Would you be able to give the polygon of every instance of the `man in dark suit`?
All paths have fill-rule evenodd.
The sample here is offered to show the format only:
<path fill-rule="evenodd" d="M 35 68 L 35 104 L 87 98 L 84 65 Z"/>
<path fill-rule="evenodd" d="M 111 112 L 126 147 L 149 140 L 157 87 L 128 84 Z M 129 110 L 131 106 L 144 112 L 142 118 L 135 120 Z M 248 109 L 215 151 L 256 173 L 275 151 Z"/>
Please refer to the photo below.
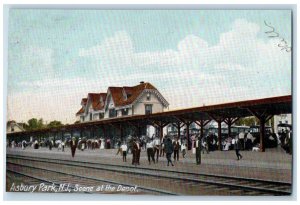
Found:
<path fill-rule="evenodd" d="M 165 145 L 165 148 L 167 160 L 168 164 L 167 165 L 168 167 L 170 162 L 173 167 L 174 165 L 171 160 L 171 156 L 174 150 L 172 142 L 170 138 L 167 138 Z"/>
<path fill-rule="evenodd" d="M 140 141 L 136 141 L 137 151 L 136 159 L 137 165 L 140 165 L 140 162 L 139 164 L 140 160 L 141 146 L 141 145 Z"/>
<path fill-rule="evenodd" d="M 176 158 L 178 162 L 179 160 L 179 154 L 180 144 L 178 140 L 178 138 L 173 142 L 174 154 L 174 161 L 176 161 Z"/>
<path fill-rule="evenodd" d="M 239 152 L 241 148 L 241 146 L 240 141 L 238 137 L 237 136 L 235 140 L 234 147 L 236 152 L 237 160 L 243 159 L 242 158 L 242 156 Z"/>
<path fill-rule="evenodd" d="M 137 146 L 136 139 L 133 139 L 132 144 L 132 165 L 136 165 L 137 163 L 137 158 L 136 160 L 137 156 L 138 148 Z"/>
<path fill-rule="evenodd" d="M 71 150 L 72 156 L 74 159 L 76 149 L 78 144 L 78 143 L 75 138 L 76 137 L 73 137 L 70 143 Z"/>
<path fill-rule="evenodd" d="M 200 137 L 197 137 L 195 142 L 196 154 L 196 164 L 199 165 L 201 164 L 201 144 Z"/>

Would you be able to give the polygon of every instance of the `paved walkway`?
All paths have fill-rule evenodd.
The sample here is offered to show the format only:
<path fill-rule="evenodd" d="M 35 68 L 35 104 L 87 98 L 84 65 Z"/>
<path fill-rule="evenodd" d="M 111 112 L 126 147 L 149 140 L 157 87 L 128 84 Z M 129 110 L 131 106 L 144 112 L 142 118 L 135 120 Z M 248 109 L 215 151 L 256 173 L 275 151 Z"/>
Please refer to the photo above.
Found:
<path fill-rule="evenodd" d="M 186 171 L 190 172 L 237 176 L 251 178 L 255 178 L 271 180 L 291 182 L 292 168 L 292 156 L 287 154 L 280 148 L 275 148 L 271 149 L 268 149 L 264 152 L 240 151 L 244 158 L 238 161 L 235 155 L 235 151 L 215 151 L 208 154 L 202 154 L 202 165 L 196 165 L 195 155 L 189 150 L 185 158 L 182 158 L 181 154 L 179 161 L 176 161 L 174 167 L 171 166 L 167 167 L 166 157 L 160 157 L 158 163 L 149 165 L 147 160 L 146 151 L 141 151 L 140 167 L 149 167 L 163 169 Z M 86 151 L 76 150 L 75 156 L 74 160 L 98 162 L 114 164 L 131 165 L 132 155 L 128 154 L 126 163 L 123 163 L 121 155 L 116 155 L 117 149 L 103 150 L 96 149 L 98 150 L 84 150 Z M 33 156 L 49 157 L 65 159 L 72 159 L 71 156 L 70 149 L 66 147 L 65 152 L 58 151 L 55 147 L 51 152 L 48 148 L 43 148 L 36 150 L 29 148 L 23 150 L 19 148 L 8 148 L 6 153 L 11 154 Z"/>

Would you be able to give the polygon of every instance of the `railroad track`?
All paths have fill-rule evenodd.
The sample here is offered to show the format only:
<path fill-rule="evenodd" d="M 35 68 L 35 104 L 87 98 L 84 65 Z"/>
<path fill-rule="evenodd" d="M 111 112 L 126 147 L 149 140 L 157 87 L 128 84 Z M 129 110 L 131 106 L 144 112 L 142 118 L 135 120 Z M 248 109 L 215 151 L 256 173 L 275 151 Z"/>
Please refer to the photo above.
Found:
<path fill-rule="evenodd" d="M 84 193 L 95 193 L 114 194 L 122 192 L 117 190 L 117 186 L 128 187 L 134 188 L 135 186 L 131 184 L 121 183 L 116 181 L 103 179 L 99 178 L 90 177 L 66 172 L 57 171 L 52 169 L 42 168 L 21 164 L 7 162 L 7 169 L 10 180 L 14 180 L 17 176 L 23 184 L 32 185 L 38 185 L 37 191 L 48 192 L 56 192 L 67 193 L 65 192 L 73 193 L 77 192 Z M 132 192 L 128 192 L 128 194 L 150 194 L 177 195 L 167 191 L 139 186 L 137 190 Z M 47 190 L 45 185 L 52 185 L 56 188 L 54 188 Z M 97 190 L 99 184 L 104 187 L 103 190 Z M 43 186 L 39 189 L 40 183 L 43 183 Z M 104 189 L 108 186 L 111 187 L 110 189 Z M 116 187 L 113 191 L 112 187 Z M 61 189 L 58 188 L 63 185 Z M 89 187 L 93 187 L 92 189 Z"/>
<path fill-rule="evenodd" d="M 26 163 L 21 166 L 29 166 L 28 163 L 32 163 L 35 167 L 38 166 L 52 165 L 59 166 L 66 166 L 74 170 L 79 168 L 89 170 L 114 173 L 118 173 L 129 176 L 135 175 L 134 176 L 149 180 L 155 181 L 159 183 L 160 181 L 165 182 L 169 181 L 175 186 L 180 186 L 186 188 L 194 189 L 196 191 L 190 190 L 183 191 L 179 189 L 179 193 L 173 190 L 166 192 L 170 194 L 193 194 L 204 195 L 208 194 L 223 195 L 291 195 L 291 184 L 285 182 L 269 181 L 257 179 L 226 176 L 194 173 L 185 172 L 181 171 L 167 170 L 120 165 L 116 165 L 100 163 L 87 162 L 72 160 L 48 158 L 33 157 L 21 156 L 7 155 L 8 163 L 15 163 L 19 164 L 21 160 L 26 161 Z M 203 186 L 206 190 L 196 190 Z M 214 190 L 215 192 L 209 190 Z"/>

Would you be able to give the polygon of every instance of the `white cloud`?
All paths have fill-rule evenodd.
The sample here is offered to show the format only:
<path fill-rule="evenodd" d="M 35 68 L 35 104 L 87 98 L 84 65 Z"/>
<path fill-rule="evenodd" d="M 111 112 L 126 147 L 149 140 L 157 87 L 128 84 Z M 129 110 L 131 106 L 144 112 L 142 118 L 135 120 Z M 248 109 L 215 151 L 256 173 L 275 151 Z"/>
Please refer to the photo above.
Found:
<path fill-rule="evenodd" d="M 27 47 L 22 54 L 22 62 L 21 60 L 22 65 L 21 66 L 28 76 L 32 75 L 33 76 L 40 76 L 38 77 L 45 75 L 45 74 L 50 75 L 52 75 L 48 77 L 53 77 L 54 72 L 53 67 L 53 50 L 48 48 L 35 46 L 31 46 Z"/>
<path fill-rule="evenodd" d="M 140 80 L 149 81 L 160 90 L 169 102 L 171 109 L 212 104 L 258 98 L 291 94 L 291 53 L 283 51 L 277 46 L 279 40 L 271 39 L 261 40 L 257 35 L 262 31 L 258 25 L 239 18 L 232 25 L 229 31 L 221 34 L 217 45 L 211 45 L 203 39 L 195 35 L 189 35 L 179 41 L 176 49 L 168 49 L 163 51 L 147 52 L 136 52 L 131 37 L 124 31 L 117 32 L 114 36 L 106 39 L 98 45 L 88 48 L 81 48 L 78 53 L 81 60 L 88 58 L 95 66 L 93 71 L 89 70 L 94 75 L 106 75 L 101 81 L 80 77 L 69 80 L 51 79 L 45 81 L 33 82 L 32 86 L 40 87 L 42 89 L 52 87 L 56 89 L 55 97 L 52 92 L 45 92 L 43 95 L 32 93 L 28 101 L 22 102 L 25 94 L 10 97 L 9 102 L 13 105 L 11 110 L 24 110 L 17 107 L 26 107 L 26 111 L 35 110 L 36 105 L 31 102 L 39 102 L 38 104 L 47 104 L 47 110 L 31 113 L 37 116 L 51 116 L 55 112 L 55 119 L 65 120 L 59 116 L 67 116 L 71 119 L 79 107 L 80 99 L 90 92 L 98 92 L 103 91 L 114 82 L 114 85 L 136 85 Z M 43 52 L 46 59 L 51 59 L 51 51 Z M 45 60 L 44 65 L 51 70 L 51 62 Z M 38 59 L 41 52 L 34 50 L 30 51 L 36 53 Z M 129 68 L 135 68 L 134 72 L 130 72 Z M 63 99 L 63 105 L 57 99 Z M 60 113 L 56 113 L 58 108 Z"/>

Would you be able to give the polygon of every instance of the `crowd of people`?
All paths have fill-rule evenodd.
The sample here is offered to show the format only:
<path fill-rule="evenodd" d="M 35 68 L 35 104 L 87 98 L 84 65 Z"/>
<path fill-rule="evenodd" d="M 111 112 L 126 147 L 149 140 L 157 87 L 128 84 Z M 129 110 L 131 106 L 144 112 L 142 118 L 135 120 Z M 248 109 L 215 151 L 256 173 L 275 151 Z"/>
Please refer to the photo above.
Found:
<path fill-rule="evenodd" d="M 174 161 L 179 161 L 181 152 L 182 158 L 186 158 L 186 155 L 188 147 L 186 140 L 177 136 L 173 137 L 166 135 L 161 139 L 157 136 L 153 136 L 150 138 L 143 138 L 133 137 L 128 141 L 123 141 L 122 144 L 120 140 L 116 143 L 118 150 L 116 155 L 122 154 L 123 162 L 127 162 L 127 154 L 132 153 L 132 165 L 140 165 L 140 158 L 142 149 L 146 152 L 149 165 L 158 163 L 159 158 L 166 156 L 167 166 L 174 166 Z M 74 137 L 63 140 L 57 140 L 55 141 L 51 138 L 47 139 L 43 141 L 33 140 L 29 142 L 23 140 L 17 143 L 14 141 L 7 143 L 7 146 L 12 148 L 19 147 L 25 150 L 29 145 L 35 149 L 39 149 L 41 147 L 47 147 L 51 150 L 56 147 L 58 151 L 65 152 L 65 147 L 69 147 L 71 150 L 71 156 L 74 158 L 77 149 L 83 151 L 86 149 L 90 150 L 101 149 L 108 149 L 112 148 L 110 139 L 95 139 L 77 138 Z M 212 151 L 216 150 L 218 146 L 218 141 L 215 135 L 210 133 L 205 137 L 201 138 L 200 135 L 192 136 L 190 149 L 191 148 L 196 157 L 196 164 L 201 164 L 201 154 L 208 154 Z M 249 150 L 253 148 L 253 144 L 255 140 L 251 133 L 247 132 L 248 133 L 240 133 L 235 137 L 226 139 L 222 141 L 222 150 L 235 150 L 237 161 L 243 158 L 239 150 Z M 291 153 L 291 132 L 288 133 L 282 132 L 280 139 L 282 146 L 286 151 L 287 153 Z"/>
<path fill-rule="evenodd" d="M 163 157 L 166 156 L 168 166 L 170 165 L 174 166 L 173 161 L 179 161 L 180 157 L 179 156 L 181 152 L 183 158 L 187 157 L 186 156 L 188 146 L 185 139 L 183 140 L 177 137 L 172 137 L 165 135 L 162 140 L 156 136 L 149 138 L 145 141 L 136 137 L 132 138 L 132 140 L 128 142 L 124 141 L 122 144 L 120 140 L 117 143 L 118 150 L 116 155 L 121 154 L 122 156 L 123 162 L 127 162 L 127 154 L 130 152 L 132 155 L 132 165 L 140 165 L 140 154 L 143 148 L 146 150 L 149 166 L 152 162 L 153 164 L 158 163 L 159 157 Z M 28 142 L 24 140 L 18 144 L 14 141 L 10 142 L 7 146 L 12 148 L 16 147 L 20 147 L 23 149 L 31 145 L 34 149 L 38 149 L 42 146 L 48 147 L 51 151 L 54 147 L 59 151 L 65 152 L 65 147 L 70 147 L 71 151 L 71 156 L 75 158 L 75 153 L 77 149 L 83 151 L 86 149 L 92 150 L 99 149 L 107 149 L 111 148 L 110 140 L 98 139 L 94 139 L 78 138 L 72 137 L 74 138 L 63 140 L 57 140 L 55 142 L 52 138 L 42 141 L 44 142 L 38 142 L 38 140 L 35 140 Z M 201 150 L 204 155 L 204 152 L 209 153 L 210 149 L 210 142 L 208 137 L 201 140 L 199 136 L 193 138 L 192 153 L 196 155 L 196 164 L 201 164 Z M 242 158 L 240 154 L 237 153 L 238 159 Z M 238 148 L 239 150 L 241 146 L 239 144 Z M 236 143 L 238 142 L 236 139 Z"/>
<path fill-rule="evenodd" d="M 172 139 L 168 136 L 166 136 L 161 139 L 157 136 L 153 136 L 155 137 L 149 138 L 145 141 L 138 138 L 133 138 L 130 142 L 122 141 L 124 143 L 118 142 L 118 150 L 116 155 L 121 154 L 123 157 L 123 162 L 126 162 L 126 157 L 129 152 L 132 154 L 132 165 L 136 166 L 140 164 L 140 156 L 143 149 L 144 149 L 147 155 L 147 159 L 150 166 L 153 162 L 153 164 L 158 163 L 159 158 L 166 156 L 167 162 L 167 166 L 171 165 L 174 166 L 174 161 L 179 161 L 180 152 L 182 153 L 182 157 L 185 158 L 187 146 L 186 142 L 182 142 L 178 137 Z M 172 159 L 172 154 L 173 156 L 173 162 Z"/>

